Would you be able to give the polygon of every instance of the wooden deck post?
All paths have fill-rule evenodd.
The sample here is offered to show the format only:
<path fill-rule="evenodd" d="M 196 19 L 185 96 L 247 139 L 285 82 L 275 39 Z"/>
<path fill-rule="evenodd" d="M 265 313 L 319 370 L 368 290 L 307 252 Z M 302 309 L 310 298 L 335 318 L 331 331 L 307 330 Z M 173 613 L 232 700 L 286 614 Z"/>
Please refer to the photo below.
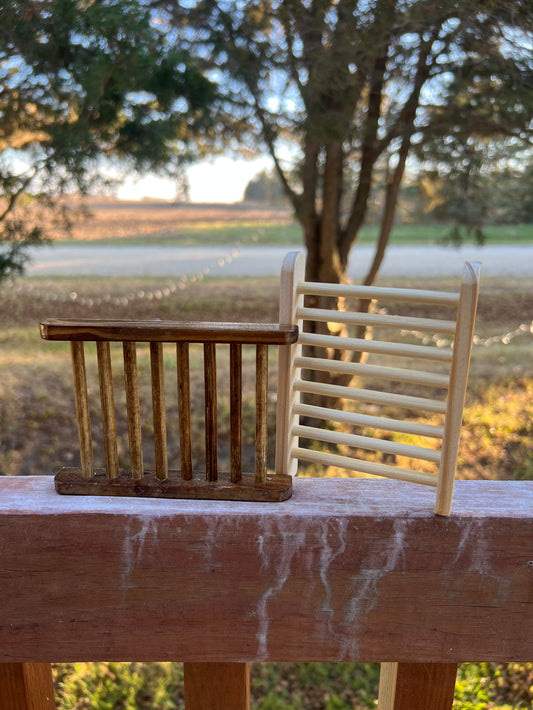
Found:
<path fill-rule="evenodd" d="M 0 710 L 52 710 L 56 708 L 52 678 L 51 667 L 50 663 L 0 663 Z"/>
<path fill-rule="evenodd" d="M 393 710 L 451 710 L 453 702 L 457 670 L 457 664 L 453 663 L 399 663 L 397 672 L 396 687 Z"/>
<path fill-rule="evenodd" d="M 186 710 L 250 710 L 250 663 L 220 663 L 184 663 L 185 703 Z"/>

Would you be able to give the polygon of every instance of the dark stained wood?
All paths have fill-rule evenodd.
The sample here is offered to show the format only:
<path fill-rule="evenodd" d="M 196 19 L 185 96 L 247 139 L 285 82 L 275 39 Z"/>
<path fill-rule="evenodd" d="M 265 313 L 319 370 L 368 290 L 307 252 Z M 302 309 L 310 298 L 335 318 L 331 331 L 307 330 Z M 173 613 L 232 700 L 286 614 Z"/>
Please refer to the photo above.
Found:
<path fill-rule="evenodd" d="M 183 479 L 180 471 L 169 470 L 166 480 L 159 480 L 153 471 L 146 471 L 142 479 L 133 480 L 129 471 L 121 471 L 118 477 L 112 480 L 107 479 L 105 469 L 97 469 L 92 479 L 84 479 L 79 468 L 61 468 L 55 477 L 56 491 L 64 495 L 86 495 L 180 499 L 250 501 L 263 502 L 280 502 L 288 499 L 292 492 L 292 480 L 291 476 L 270 474 L 263 483 L 256 483 L 255 474 L 247 473 L 242 474 L 241 481 L 234 485 L 229 474 L 221 472 L 215 481 L 206 480 L 206 473 L 196 473 L 192 479 Z"/>
<path fill-rule="evenodd" d="M 206 479 L 209 481 L 216 481 L 218 474 L 218 442 L 217 419 L 217 390 L 216 367 L 216 347 L 215 343 L 208 342 L 204 344 L 204 376 L 205 398 L 205 425 L 206 469 Z"/>
<path fill-rule="evenodd" d="M 250 710 L 250 664 L 246 663 L 184 663 L 184 670 L 185 710 Z"/>
<path fill-rule="evenodd" d="M 435 663 L 425 664 L 399 663 L 398 670 L 393 710 L 451 710 L 454 698 L 454 693 L 457 671 L 457 663 Z"/>
<path fill-rule="evenodd" d="M 268 407 L 268 346 L 264 345 L 257 345 L 256 350 L 256 426 L 255 449 L 255 474 L 257 483 L 265 482 L 267 469 L 267 437 L 268 433 L 267 429 Z"/>
<path fill-rule="evenodd" d="M 118 475 L 119 467 L 116 430 L 114 400 L 110 347 L 109 342 L 104 342 L 100 341 L 96 343 L 102 416 L 105 454 L 107 474 L 109 478 L 114 478 Z"/>
<path fill-rule="evenodd" d="M 214 501 L 58 496 L 51 477 L 0 477 L 0 661 L 176 660 L 190 662 L 302 661 L 398 661 L 403 663 L 525 661 L 533 659 L 533 482 L 457 481 L 453 517 L 434 516 L 431 509 L 432 490 L 392 480 L 295 479 L 293 498 L 278 504 Z"/>
<path fill-rule="evenodd" d="M 40 327 L 41 337 L 48 340 L 64 340 L 93 341 L 97 340 L 149 342 L 153 341 L 168 342 L 188 342 L 192 343 L 207 342 L 225 343 L 238 342 L 244 344 L 261 343 L 275 345 L 281 345 L 296 342 L 299 330 L 294 326 L 281 326 L 277 324 L 239 323 L 152 321 L 104 320 L 96 320 L 46 319 L 41 322 Z"/>
<path fill-rule="evenodd" d="M 92 443 L 91 427 L 88 403 L 88 398 L 84 349 L 83 343 L 79 342 L 71 342 L 71 353 L 74 387 L 75 402 L 80 450 L 80 457 L 83 474 L 86 478 L 90 478 L 93 474 L 94 470 L 94 463 Z"/>
<path fill-rule="evenodd" d="M 141 479 L 144 471 L 143 459 L 139 396 L 136 351 L 136 344 L 132 342 L 123 342 L 124 372 L 128 426 L 129 447 L 130 457 L 130 466 L 133 479 Z"/>
<path fill-rule="evenodd" d="M 242 345 L 235 343 L 230 345 L 230 448 L 231 470 L 231 480 L 235 483 L 239 483 L 242 477 Z"/>
<path fill-rule="evenodd" d="M 0 663 L 0 710 L 52 710 L 56 708 L 51 668 L 50 663 Z"/>
<path fill-rule="evenodd" d="M 156 475 L 159 480 L 165 480 L 168 472 L 168 461 L 164 383 L 163 345 L 159 342 L 150 342 L 151 375 L 154 437 Z"/>
<path fill-rule="evenodd" d="M 189 358 L 189 343 L 176 343 L 177 368 L 178 400 L 181 473 L 183 480 L 191 480 L 193 476 L 192 449 L 191 420 L 190 383 Z"/>

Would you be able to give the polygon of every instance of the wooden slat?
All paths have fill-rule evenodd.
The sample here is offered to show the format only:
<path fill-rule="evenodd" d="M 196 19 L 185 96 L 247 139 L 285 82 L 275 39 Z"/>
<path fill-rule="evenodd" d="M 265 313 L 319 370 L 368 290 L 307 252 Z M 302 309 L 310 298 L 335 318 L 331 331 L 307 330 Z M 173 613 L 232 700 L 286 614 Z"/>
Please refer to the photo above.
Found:
<path fill-rule="evenodd" d="M 386 440 L 352 434 L 314 427 L 299 425 L 293 428 L 293 433 L 300 437 L 311 439 L 327 443 L 331 443 L 341 445 L 375 451 L 428 461 L 434 463 L 439 463 L 440 459 L 440 451 L 423 447 L 413 445 L 403 444 Z"/>
<path fill-rule="evenodd" d="M 295 413 L 303 416 L 338 422 L 360 426 L 365 426 L 386 431 L 391 431 L 438 439 L 442 438 L 443 434 L 443 426 L 430 425 L 412 421 L 387 418 L 361 414 L 354 412 L 350 412 L 311 405 L 299 404 L 292 409 Z"/>
<path fill-rule="evenodd" d="M 294 404 L 300 401 L 300 393 L 292 387 L 296 373 L 295 360 L 301 356 L 302 346 L 296 343 L 292 345 L 280 346 L 278 359 L 276 421 L 275 469 L 277 473 L 295 475 L 297 471 L 297 461 L 293 460 L 290 455 L 291 448 L 296 442 L 290 434 L 290 430 L 297 421 L 297 416 L 292 414 L 292 408 Z M 305 255 L 301 252 L 290 252 L 285 257 L 282 264 L 280 281 L 279 314 L 280 326 L 284 327 L 293 326 L 296 322 L 296 311 L 298 307 L 303 305 L 303 296 L 297 296 L 297 285 L 305 278 Z"/>
<path fill-rule="evenodd" d="M 275 324 L 194 322 L 154 321 L 47 319 L 40 323 L 41 337 L 48 340 L 94 341 L 101 340 L 111 341 L 160 342 L 185 342 L 196 343 L 203 342 L 224 343 L 239 342 L 243 344 L 253 344 L 260 343 L 272 345 L 282 345 L 295 342 L 298 334 L 297 328 L 292 325 L 282 326 Z"/>
<path fill-rule="evenodd" d="M 99 379 L 105 453 L 106 467 L 108 478 L 112 479 L 117 477 L 119 473 L 119 465 L 118 456 L 114 401 L 110 347 L 110 342 L 100 341 L 96 343 L 97 349 L 97 355 Z"/>
<path fill-rule="evenodd" d="M 239 344 L 230 344 L 230 445 L 231 479 L 233 483 L 239 483 L 242 478 L 242 346 Z"/>
<path fill-rule="evenodd" d="M 291 452 L 295 459 L 318 464 L 325 467 L 334 467 L 351 471 L 385 477 L 393 479 L 435 487 L 437 486 L 437 477 L 431 474 L 426 473 L 384 464 L 370 462 L 353 457 L 349 457 L 297 447 L 294 447 Z"/>
<path fill-rule="evenodd" d="M 266 482 L 267 468 L 267 440 L 268 432 L 267 428 L 268 420 L 268 346 L 259 344 L 256 348 L 256 426 L 255 449 L 255 475 L 257 484 Z"/>
<path fill-rule="evenodd" d="M 444 362 L 452 362 L 452 351 L 448 348 L 441 348 L 430 346 L 404 344 L 400 343 L 366 339 L 350 338 L 307 333 L 300 333 L 299 341 L 302 345 L 306 345 L 325 348 L 350 350 L 404 357 L 425 359 Z"/>
<path fill-rule="evenodd" d="M 323 396 L 327 396 L 388 406 L 389 405 L 411 409 L 415 409 L 427 412 L 444 414 L 446 410 L 446 402 L 432 399 L 366 389 L 357 387 L 331 385 L 297 378 L 294 383 L 294 388 L 299 391 Z"/>
<path fill-rule="evenodd" d="M 184 680 L 185 706 L 186 710 L 250 710 L 250 663 L 184 663 Z"/>
<path fill-rule="evenodd" d="M 359 298 L 421 303 L 450 306 L 457 306 L 459 302 L 459 294 L 438 291 L 385 287 L 364 286 L 343 284 L 335 284 L 312 282 L 300 282 L 298 286 L 297 293 L 302 294 L 341 297 L 354 297 Z"/>
<path fill-rule="evenodd" d="M 295 357 L 295 365 L 303 369 L 314 370 L 372 378 L 385 379 L 447 389 L 449 384 L 449 376 L 436 373 L 422 371 L 403 368 L 369 365 L 365 363 L 355 363 L 332 360 L 325 358 Z"/>
<path fill-rule="evenodd" d="M 192 441 L 191 426 L 190 372 L 189 363 L 189 344 L 185 342 L 176 344 L 178 400 L 179 426 L 181 474 L 183 480 L 191 480 L 193 476 Z"/>
<path fill-rule="evenodd" d="M 54 691 L 51 667 L 50 663 L 0 663 L 0 709 L 5 710 L 54 710 L 56 706 L 54 698 Z"/>
<path fill-rule="evenodd" d="M 75 401 L 80 451 L 81 467 L 85 478 L 90 478 L 94 473 L 94 465 L 90 418 L 88 404 L 87 382 L 84 349 L 83 343 L 77 342 L 71 343 L 71 352 L 74 386 Z"/>
<path fill-rule="evenodd" d="M 439 484 L 435 512 L 440 515 L 449 515 L 451 510 L 456 466 L 468 375 L 479 288 L 480 264 L 476 263 L 466 263 L 461 292 L 461 301 L 458 313 L 457 325 L 450 378 L 450 386 L 448 395 L 446 419 L 439 479 Z"/>
<path fill-rule="evenodd" d="M 96 469 L 95 474 L 91 479 L 83 479 L 80 468 L 64 467 L 58 471 L 54 478 L 56 491 L 62 495 L 105 496 L 118 497 L 224 501 L 249 501 L 274 503 L 284 501 L 292 496 L 292 476 L 278 474 L 268 474 L 264 483 L 256 483 L 254 473 L 243 473 L 241 481 L 236 486 L 231 480 L 230 474 L 219 473 L 216 481 L 208 481 L 202 471 L 195 471 L 191 480 L 184 480 L 179 471 L 169 469 L 167 478 L 163 481 L 156 478 L 154 472 L 147 470 L 142 479 L 132 484 L 129 472 L 121 472 L 119 477 L 111 480 L 107 479 L 105 469 Z"/>
<path fill-rule="evenodd" d="M 136 345 L 132 342 L 124 342 L 123 347 L 124 372 L 128 429 L 130 464 L 133 479 L 137 480 L 142 479 L 144 470 L 143 459 L 139 395 L 136 350 Z"/>
<path fill-rule="evenodd" d="M 209 482 L 217 480 L 218 472 L 217 401 L 216 355 L 216 347 L 214 343 L 204 343 L 204 374 L 205 396 L 205 430 L 206 452 L 206 478 Z"/>
<path fill-rule="evenodd" d="M 379 327 L 387 327 L 426 332 L 451 334 L 455 333 L 456 322 L 452 320 L 445 320 L 372 313 L 363 313 L 351 311 L 342 311 L 313 308 L 300 308 L 297 312 L 297 317 L 306 320 L 324 322 L 342 323 L 349 325 L 359 325 Z"/>
<path fill-rule="evenodd" d="M 394 710 L 394 702 L 396 691 L 396 687 L 398 667 L 398 663 L 392 662 L 380 663 L 380 672 L 378 698 L 378 710 Z"/>
<path fill-rule="evenodd" d="M 164 382 L 163 345 L 158 342 L 151 342 L 150 347 L 151 371 L 152 397 L 154 432 L 155 461 L 156 475 L 159 480 L 164 480 L 167 478 L 168 466 L 167 439 Z"/>
<path fill-rule="evenodd" d="M 529 662 L 533 657 L 533 618 L 531 614 L 531 545 L 533 525 L 533 483 L 529 481 L 457 481 L 453 516 L 445 518 L 433 515 L 434 489 L 385 479 L 294 479 L 295 496 L 281 504 L 208 502 L 91 497 L 79 499 L 57 495 L 50 476 L 0 477 L 0 587 L 0 662 L 76 660 L 141 661 L 323 661 L 478 662 L 508 661 Z"/>
<path fill-rule="evenodd" d="M 457 663 L 434 663 L 424 664 L 400 663 L 397 668 L 396 691 L 392 710 L 451 710 L 453 704 L 457 670 Z"/>

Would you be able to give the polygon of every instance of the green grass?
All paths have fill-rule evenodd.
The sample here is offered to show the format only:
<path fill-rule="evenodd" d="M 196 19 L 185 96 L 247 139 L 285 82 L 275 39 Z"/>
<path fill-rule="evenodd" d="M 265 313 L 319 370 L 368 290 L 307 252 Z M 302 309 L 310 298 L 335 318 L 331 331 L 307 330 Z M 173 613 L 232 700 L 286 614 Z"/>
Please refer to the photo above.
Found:
<path fill-rule="evenodd" d="M 197 225 L 189 225 L 175 230 L 128 237 L 110 237 L 90 241 L 91 244 L 103 243 L 113 245 L 218 246 L 224 245 L 263 246 L 301 245 L 303 240 L 301 227 L 297 223 L 258 225 L 253 223 L 247 224 L 212 224 L 202 223 Z M 403 224 L 395 226 L 392 233 L 390 243 L 397 246 L 406 245 L 431 245 L 442 243 L 450 233 L 450 226 L 446 225 Z M 512 245 L 533 245 L 533 224 L 527 225 L 491 226 L 485 228 L 486 244 L 491 245 L 507 244 Z M 366 226 L 361 231 L 357 243 L 364 244 L 375 244 L 379 231 L 377 226 Z M 80 241 L 66 239 L 60 243 L 80 245 Z"/>

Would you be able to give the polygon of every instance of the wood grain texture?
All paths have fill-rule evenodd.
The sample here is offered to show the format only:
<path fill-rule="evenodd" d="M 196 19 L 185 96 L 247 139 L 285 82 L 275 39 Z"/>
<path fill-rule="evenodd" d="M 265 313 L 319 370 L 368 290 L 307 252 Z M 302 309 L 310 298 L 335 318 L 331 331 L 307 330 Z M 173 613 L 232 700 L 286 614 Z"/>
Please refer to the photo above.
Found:
<path fill-rule="evenodd" d="M 56 706 L 54 698 L 54 692 L 51 667 L 49 663 L 0 663 L 0 710 L 54 710 Z"/>
<path fill-rule="evenodd" d="M 529 482 L 457 481 L 453 517 L 434 516 L 432 509 L 433 490 L 392 480 L 294 479 L 294 497 L 280 504 L 210 501 L 58 496 L 49 477 L 0 477 L 0 584 L 3 591 L 0 612 L 0 661 L 178 660 L 190 662 L 305 661 L 396 661 L 413 663 L 487 661 L 530 661 L 533 656 L 533 483 Z"/>
<path fill-rule="evenodd" d="M 76 341 L 96 341 L 173 342 L 184 342 L 197 343 L 202 342 L 225 343 L 238 342 L 244 344 L 261 343 L 275 345 L 282 345 L 295 342 L 299 331 L 291 324 L 286 326 L 275 324 L 200 322 L 148 321 L 110 320 L 90 320 L 54 319 L 50 318 L 42 321 L 40 325 L 41 338 L 49 340 Z"/>
<path fill-rule="evenodd" d="M 209 481 L 216 481 L 218 476 L 218 438 L 217 415 L 217 383 L 216 360 L 216 345 L 213 343 L 204 343 L 204 378 L 205 400 L 205 434 L 206 478 Z"/>
<path fill-rule="evenodd" d="M 141 431 L 140 408 L 136 351 L 136 345 L 132 342 L 124 342 L 123 346 L 124 374 L 128 428 L 129 449 L 130 457 L 130 467 L 133 479 L 138 479 L 142 478 L 144 469 L 143 462 L 142 439 Z"/>
<path fill-rule="evenodd" d="M 257 345 L 256 350 L 256 423 L 255 446 L 255 475 L 257 483 L 262 483 L 266 480 L 267 470 L 268 407 L 268 346 L 264 345 Z"/>
<path fill-rule="evenodd" d="M 112 373 L 110 346 L 109 342 L 96 342 L 100 393 L 105 455 L 107 474 L 110 479 L 118 476 L 119 468 L 117 441 Z"/>
<path fill-rule="evenodd" d="M 109 480 L 104 469 L 96 469 L 95 475 L 89 480 L 82 477 L 80 469 L 66 467 L 59 470 L 54 479 L 56 491 L 64 495 L 91 495 L 125 497 L 137 497 L 177 499 L 253 501 L 260 502 L 280 502 L 288 499 L 292 492 L 292 478 L 284 475 L 267 475 L 264 482 L 257 483 L 255 474 L 247 473 L 241 474 L 241 480 L 236 485 L 231 479 L 231 475 L 223 471 L 215 481 L 207 481 L 205 475 L 197 471 L 191 479 L 184 479 L 180 471 L 169 470 L 167 478 L 161 481 L 152 471 L 146 471 L 142 479 L 132 480 L 130 471 L 121 471 L 117 478 Z"/>
<path fill-rule="evenodd" d="M 176 343 L 177 370 L 178 404 L 179 422 L 180 455 L 181 463 L 181 475 L 184 480 L 191 480 L 193 476 L 192 441 L 191 428 L 191 408 L 190 385 L 189 348 L 189 343 Z"/>
<path fill-rule="evenodd" d="M 85 360 L 83 343 L 77 342 L 71 342 L 71 353 L 74 387 L 75 402 L 79 441 L 81 466 L 84 477 L 89 478 L 94 474 L 94 464 L 90 417 L 89 412 Z"/>
<path fill-rule="evenodd" d="M 154 442 L 156 475 L 159 480 L 165 480 L 168 473 L 168 461 L 167 442 L 166 421 L 165 398 L 164 376 L 163 345 L 159 342 L 150 342 L 151 379 L 154 434 Z"/>
<path fill-rule="evenodd" d="M 459 299 L 459 295 L 453 292 L 449 293 L 439 291 L 399 288 L 338 284 L 311 282 L 299 282 L 297 288 L 298 294 L 333 296 L 338 297 L 342 296 L 369 299 L 388 300 L 448 306 L 457 306 Z"/>
<path fill-rule="evenodd" d="M 242 478 L 242 346 L 239 344 L 230 344 L 230 444 L 231 478 L 232 482 L 239 483 Z"/>
<path fill-rule="evenodd" d="M 246 663 L 184 663 L 184 670 L 185 710 L 250 710 L 250 664 Z"/>
<path fill-rule="evenodd" d="M 454 698 L 454 693 L 457 671 L 457 663 L 437 663 L 423 664 L 399 663 L 397 668 L 396 689 L 392 710 L 451 710 Z"/>
<path fill-rule="evenodd" d="M 460 304 L 457 320 L 457 327 L 455 337 L 448 395 L 444 437 L 442 451 L 442 457 L 439 472 L 439 483 L 435 508 L 435 513 L 441 515 L 449 515 L 451 511 L 457 460 L 468 374 L 478 297 L 480 272 L 480 264 L 476 262 L 471 264 L 466 262 L 460 296 Z"/>

